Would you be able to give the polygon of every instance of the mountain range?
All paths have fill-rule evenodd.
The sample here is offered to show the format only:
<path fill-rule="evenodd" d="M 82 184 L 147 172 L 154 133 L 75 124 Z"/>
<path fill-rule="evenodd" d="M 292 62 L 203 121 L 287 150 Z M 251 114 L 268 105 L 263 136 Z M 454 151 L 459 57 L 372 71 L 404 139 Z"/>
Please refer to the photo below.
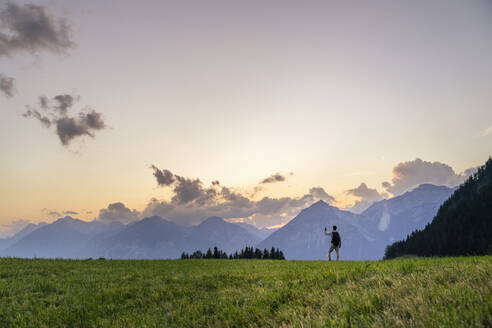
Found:
<path fill-rule="evenodd" d="M 197 226 L 182 226 L 157 216 L 149 217 L 127 225 L 117 222 L 108 223 L 98 220 L 87 222 L 67 216 L 49 224 L 29 225 L 12 237 L 0 240 L 0 256 L 63 258 L 104 258 L 139 259 L 178 258 L 182 252 L 204 251 L 215 246 L 229 253 L 247 246 L 269 249 L 273 246 L 282 250 L 287 259 L 326 259 L 331 239 L 323 233 L 324 227 L 337 226 L 342 238 L 341 257 L 348 260 L 379 259 L 383 257 L 385 247 L 395 240 L 401 239 L 416 229 L 421 229 L 432 220 L 439 207 L 456 189 L 426 184 L 400 196 L 377 202 L 360 214 L 342 210 L 320 201 L 303 210 L 287 224 L 278 230 L 259 229 L 245 223 L 230 223 L 218 217 L 210 217 Z"/>
<path fill-rule="evenodd" d="M 390 199 L 377 202 L 360 214 L 356 214 L 333 207 L 322 201 L 316 203 L 304 210 L 284 227 L 273 233 L 259 244 L 259 248 L 279 247 L 288 259 L 326 259 L 330 243 L 330 238 L 324 235 L 323 229 L 326 227 L 331 230 L 332 225 L 336 225 L 342 237 L 342 243 L 341 254 L 344 259 L 358 260 L 367 259 L 373 260 L 383 258 L 385 247 L 393 241 L 404 237 L 415 229 L 423 227 L 430 222 L 443 202 L 454 192 L 454 188 L 424 184 L 407 193 Z"/>

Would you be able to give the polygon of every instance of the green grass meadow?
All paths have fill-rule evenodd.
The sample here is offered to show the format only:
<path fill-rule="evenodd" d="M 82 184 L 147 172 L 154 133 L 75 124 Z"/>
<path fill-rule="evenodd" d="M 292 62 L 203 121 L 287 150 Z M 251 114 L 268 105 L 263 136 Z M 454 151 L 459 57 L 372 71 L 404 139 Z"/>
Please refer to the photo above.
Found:
<path fill-rule="evenodd" d="M 0 259 L 0 327 L 252 327 L 492 327 L 492 256 L 478 257 L 411 259 L 371 262 L 285 261 L 263 260 L 80 260 Z"/>

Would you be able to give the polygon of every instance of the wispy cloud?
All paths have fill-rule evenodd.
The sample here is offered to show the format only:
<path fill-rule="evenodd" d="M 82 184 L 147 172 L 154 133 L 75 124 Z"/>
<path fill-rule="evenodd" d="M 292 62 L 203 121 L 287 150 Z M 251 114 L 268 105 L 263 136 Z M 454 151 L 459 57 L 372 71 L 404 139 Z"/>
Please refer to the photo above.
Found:
<path fill-rule="evenodd" d="M 286 177 L 283 175 L 279 173 L 276 173 L 264 179 L 259 183 L 262 184 L 266 184 L 271 183 L 282 182 L 286 180 Z"/>
<path fill-rule="evenodd" d="M 13 97 L 15 88 L 14 85 L 14 78 L 10 77 L 8 77 L 0 73 L 0 92 L 4 94 L 7 98 L 9 98 Z"/>
<path fill-rule="evenodd" d="M 492 134 L 492 125 L 487 128 L 488 129 L 483 130 L 482 135 L 484 137 L 488 136 Z"/>

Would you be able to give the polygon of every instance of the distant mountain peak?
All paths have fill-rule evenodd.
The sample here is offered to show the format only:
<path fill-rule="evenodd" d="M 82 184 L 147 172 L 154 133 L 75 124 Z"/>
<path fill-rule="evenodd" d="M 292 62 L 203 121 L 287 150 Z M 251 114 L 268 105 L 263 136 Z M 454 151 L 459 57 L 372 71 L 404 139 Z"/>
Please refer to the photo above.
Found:
<path fill-rule="evenodd" d="M 315 208 L 320 207 L 318 208 L 328 207 L 332 207 L 331 205 L 324 201 L 322 200 L 320 200 L 314 203 L 310 206 L 307 208 Z"/>
<path fill-rule="evenodd" d="M 221 218 L 217 216 L 213 216 L 211 217 L 210 217 L 201 222 L 201 224 L 217 223 L 221 223 L 226 222 Z"/>
<path fill-rule="evenodd" d="M 409 192 L 418 191 L 430 190 L 443 189 L 449 189 L 451 188 L 443 185 L 436 185 L 428 183 L 424 183 L 426 184 L 421 184 Z"/>
<path fill-rule="evenodd" d="M 58 219 L 52 223 L 57 224 L 71 224 L 77 222 L 84 222 L 84 223 L 86 222 L 79 219 L 75 218 L 74 218 L 70 216 L 66 216 Z"/>
<path fill-rule="evenodd" d="M 326 202 L 322 200 L 320 200 L 312 204 L 308 207 L 302 210 L 301 212 L 310 212 L 323 211 L 331 209 L 332 210 L 337 208 L 330 205 Z"/>
<path fill-rule="evenodd" d="M 147 217 L 142 219 L 141 222 L 145 222 L 160 221 L 166 221 L 166 220 L 159 216 L 150 216 L 152 217 Z"/>

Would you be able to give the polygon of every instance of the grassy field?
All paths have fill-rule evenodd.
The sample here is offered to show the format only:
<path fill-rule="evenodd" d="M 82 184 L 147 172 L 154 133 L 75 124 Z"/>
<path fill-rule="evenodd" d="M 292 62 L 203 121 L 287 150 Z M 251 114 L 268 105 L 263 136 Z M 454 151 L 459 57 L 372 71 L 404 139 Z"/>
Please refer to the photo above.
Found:
<path fill-rule="evenodd" d="M 0 259 L 0 327 L 53 327 L 57 326 L 80 327 L 106 326 L 129 327 L 141 326 L 206 327 L 351 327 L 492 327 L 492 257 L 480 257 L 429 259 L 409 259 L 375 262 L 272 261 L 264 260 L 165 260 L 161 261 Z"/>

